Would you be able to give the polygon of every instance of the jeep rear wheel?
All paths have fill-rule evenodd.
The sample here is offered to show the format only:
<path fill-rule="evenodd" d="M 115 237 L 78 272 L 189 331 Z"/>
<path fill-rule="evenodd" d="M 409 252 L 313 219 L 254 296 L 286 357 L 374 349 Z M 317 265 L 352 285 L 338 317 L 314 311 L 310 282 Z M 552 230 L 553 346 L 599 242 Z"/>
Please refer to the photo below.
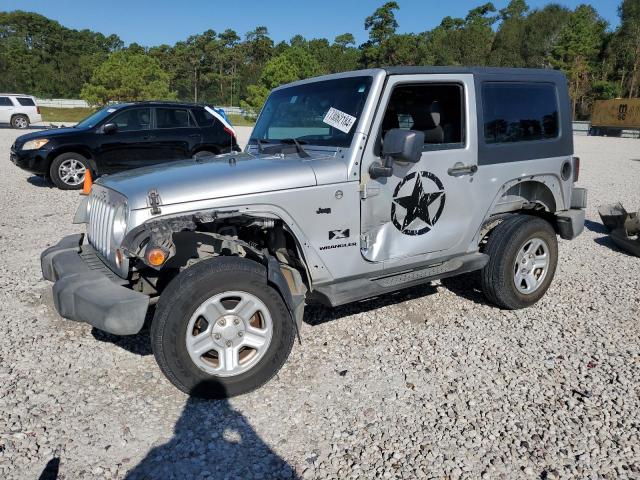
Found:
<path fill-rule="evenodd" d="M 534 304 L 545 294 L 550 285 L 556 270 L 558 253 L 557 238 L 554 230 L 548 222 L 540 218 L 526 215 L 516 215 L 502 222 L 490 234 L 485 251 L 490 256 L 489 261 L 481 271 L 481 282 L 484 295 L 493 303 L 505 309 L 520 309 Z"/>
<path fill-rule="evenodd" d="M 166 377 L 181 391 L 205 398 L 225 398 L 249 392 L 261 386 L 272 378 L 283 365 L 293 346 L 294 332 L 289 313 L 279 293 L 267 284 L 266 268 L 250 260 L 234 257 L 219 257 L 200 262 L 179 274 L 165 289 L 159 301 L 151 328 L 152 346 L 156 360 Z"/>

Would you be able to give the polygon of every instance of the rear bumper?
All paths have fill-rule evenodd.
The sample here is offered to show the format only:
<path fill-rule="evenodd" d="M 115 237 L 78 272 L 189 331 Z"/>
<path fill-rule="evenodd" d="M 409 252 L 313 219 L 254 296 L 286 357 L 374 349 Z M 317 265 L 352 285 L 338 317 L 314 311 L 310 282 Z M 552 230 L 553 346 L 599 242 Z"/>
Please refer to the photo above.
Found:
<path fill-rule="evenodd" d="M 556 212 L 556 222 L 559 234 L 562 239 L 571 240 L 580 235 L 584 229 L 585 215 L 585 210 L 583 209 L 573 208 L 569 210 Z"/>
<path fill-rule="evenodd" d="M 87 323 L 101 330 L 118 335 L 131 335 L 139 332 L 143 326 L 149 303 L 149 297 L 123 286 L 126 282 L 115 275 L 105 266 L 89 245 L 82 245 L 83 234 L 65 236 L 58 244 L 47 249 L 41 255 L 41 265 L 43 278 L 55 282 L 52 289 L 55 308 L 61 316 L 71 320 Z"/>

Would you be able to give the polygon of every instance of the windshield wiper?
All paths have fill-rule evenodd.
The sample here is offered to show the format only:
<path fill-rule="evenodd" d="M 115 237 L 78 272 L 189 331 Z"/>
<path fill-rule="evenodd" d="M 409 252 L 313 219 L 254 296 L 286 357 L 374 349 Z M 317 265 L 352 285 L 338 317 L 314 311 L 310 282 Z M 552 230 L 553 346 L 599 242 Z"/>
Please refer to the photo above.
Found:
<path fill-rule="evenodd" d="M 287 144 L 294 144 L 296 147 L 298 153 L 301 158 L 309 158 L 310 156 L 302 146 L 302 143 L 308 143 L 304 141 L 305 140 L 300 141 L 296 138 L 288 138 L 284 139 L 281 139 L 280 142 Z"/>

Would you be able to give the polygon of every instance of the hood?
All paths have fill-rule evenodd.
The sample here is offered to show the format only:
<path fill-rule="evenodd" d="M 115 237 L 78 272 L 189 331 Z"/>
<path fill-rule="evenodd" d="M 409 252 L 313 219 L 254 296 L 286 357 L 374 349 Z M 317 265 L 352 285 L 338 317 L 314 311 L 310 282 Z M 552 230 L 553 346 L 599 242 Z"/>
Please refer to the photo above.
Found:
<path fill-rule="evenodd" d="M 289 155 L 254 155 L 247 153 L 235 153 L 200 159 L 190 159 L 136 169 L 100 178 L 97 183 L 114 190 L 126 196 L 131 209 L 147 208 L 148 191 L 154 189 L 158 192 L 162 205 L 166 205 L 280 190 L 313 186 L 317 184 L 316 177 L 310 159 L 300 159 L 297 154 Z"/>
<path fill-rule="evenodd" d="M 78 129 L 69 127 L 67 128 L 55 128 L 36 131 L 19 136 L 16 140 L 16 144 L 22 144 L 26 142 L 31 140 L 40 139 L 44 138 L 51 139 L 59 137 L 63 137 L 72 134 L 77 134 L 84 131 L 84 129 Z"/>

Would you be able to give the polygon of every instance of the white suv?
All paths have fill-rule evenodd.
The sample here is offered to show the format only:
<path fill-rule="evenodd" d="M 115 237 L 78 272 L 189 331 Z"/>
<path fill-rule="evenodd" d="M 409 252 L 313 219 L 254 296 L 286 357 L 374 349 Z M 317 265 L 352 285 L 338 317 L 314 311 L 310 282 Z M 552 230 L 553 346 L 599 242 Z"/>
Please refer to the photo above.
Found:
<path fill-rule="evenodd" d="M 42 122 L 42 119 L 39 108 L 36 104 L 35 97 L 22 94 L 0 94 L 0 124 L 10 123 L 13 128 L 25 129 L 32 123 L 37 123 Z"/>

